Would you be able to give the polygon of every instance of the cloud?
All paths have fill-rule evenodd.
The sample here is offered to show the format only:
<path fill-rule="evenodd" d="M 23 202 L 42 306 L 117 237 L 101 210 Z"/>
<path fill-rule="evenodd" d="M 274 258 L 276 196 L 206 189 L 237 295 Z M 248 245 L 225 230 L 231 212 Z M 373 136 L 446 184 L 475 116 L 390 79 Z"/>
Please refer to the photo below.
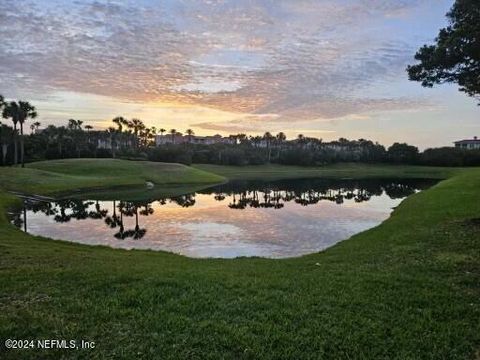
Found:
<path fill-rule="evenodd" d="M 65 91 L 101 95 L 134 102 L 174 102 L 257 116 L 251 123 L 297 121 L 309 119 L 330 119 L 372 111 L 425 106 L 421 100 L 362 95 L 375 87 L 403 77 L 405 65 L 411 58 L 414 47 L 399 36 L 378 32 L 387 17 L 404 15 L 425 1 L 419 0 L 353 0 L 340 2 L 331 0 L 266 0 L 253 2 L 245 0 L 137 1 L 49 1 L 3 0 L 0 5 L 0 90 L 10 96 L 40 96 L 56 91 Z M 236 126 L 240 128 L 242 124 L 215 125 L 214 121 L 202 123 L 204 127 Z M 277 114 L 272 118 L 261 114 Z"/>

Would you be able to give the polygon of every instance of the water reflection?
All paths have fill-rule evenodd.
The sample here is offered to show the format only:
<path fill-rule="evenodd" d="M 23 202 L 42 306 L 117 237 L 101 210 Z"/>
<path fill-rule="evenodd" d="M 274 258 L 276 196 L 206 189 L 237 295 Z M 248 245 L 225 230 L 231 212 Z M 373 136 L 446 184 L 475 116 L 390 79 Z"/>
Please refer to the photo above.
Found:
<path fill-rule="evenodd" d="M 269 182 L 233 182 L 194 193 L 145 201 L 130 201 L 116 200 L 110 201 L 62 199 L 52 202 L 25 200 L 23 210 L 13 215 L 12 223 L 26 231 L 39 235 L 91 244 L 102 244 L 116 247 L 161 249 L 199 257 L 205 256 L 216 257 L 250 256 L 287 257 L 320 250 L 352 235 L 375 225 L 387 217 L 392 206 L 396 206 L 401 199 L 431 185 L 433 181 L 423 180 L 407 180 L 403 181 L 381 180 L 356 181 L 352 180 L 333 181 L 321 179 Z M 371 206 L 362 204 L 372 202 Z"/>

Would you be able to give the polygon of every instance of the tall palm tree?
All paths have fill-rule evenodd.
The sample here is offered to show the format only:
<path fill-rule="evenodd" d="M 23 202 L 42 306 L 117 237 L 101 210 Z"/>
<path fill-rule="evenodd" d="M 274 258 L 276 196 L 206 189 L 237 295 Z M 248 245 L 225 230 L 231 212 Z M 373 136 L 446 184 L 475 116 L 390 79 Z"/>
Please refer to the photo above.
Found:
<path fill-rule="evenodd" d="M 0 143 L 2 150 L 2 164 L 6 166 L 6 159 L 8 148 L 11 142 L 14 132 L 12 128 L 6 125 L 2 124 L 0 127 Z"/>
<path fill-rule="evenodd" d="M 272 134 L 270 132 L 266 132 L 263 137 L 263 138 L 266 142 L 268 155 L 268 162 L 270 162 L 271 158 L 271 143 L 274 138 Z"/>
<path fill-rule="evenodd" d="M 279 158 L 280 156 L 280 154 L 283 148 L 283 145 L 286 140 L 286 136 L 284 132 L 279 132 L 276 136 L 276 141 L 278 145 L 277 157 Z"/>
<path fill-rule="evenodd" d="M 285 133 L 281 132 L 280 132 L 276 135 L 276 139 L 281 143 L 285 141 L 286 140 L 286 136 Z"/>
<path fill-rule="evenodd" d="M 192 129 L 187 129 L 186 132 L 188 136 L 188 142 L 191 143 L 192 138 L 195 133 L 194 132 Z"/>
<path fill-rule="evenodd" d="M 175 142 L 175 136 L 177 132 L 176 129 L 172 129 L 171 128 L 170 133 L 172 137 L 172 144 L 176 143 Z"/>
<path fill-rule="evenodd" d="M 159 144 L 163 144 L 165 143 L 164 140 L 166 140 L 162 137 L 165 135 L 163 135 L 166 131 L 166 129 L 162 128 L 161 128 L 157 131 L 159 132 L 161 136 L 161 140 L 160 140 Z"/>
<path fill-rule="evenodd" d="M 24 161 L 24 147 L 23 126 L 24 122 L 30 118 L 31 119 L 35 119 L 38 115 L 34 106 L 29 103 L 25 101 L 20 101 L 18 102 L 20 111 L 18 120 L 20 124 L 20 146 L 21 144 L 20 151 L 22 168 L 25 166 Z"/>
<path fill-rule="evenodd" d="M 11 119 L 14 125 L 14 131 L 13 135 L 14 145 L 14 164 L 15 166 L 18 162 L 18 133 L 17 129 L 19 109 L 17 103 L 12 101 L 13 102 L 5 103 L 4 102 L 2 116 L 6 119 Z"/>
<path fill-rule="evenodd" d="M 81 154 L 81 151 L 85 144 L 85 135 L 83 129 L 82 130 L 83 121 L 80 120 L 70 119 L 68 121 L 68 127 L 70 134 L 71 137 L 75 146 L 75 149 L 77 153 L 77 157 L 80 158 Z"/>
<path fill-rule="evenodd" d="M 305 142 L 305 136 L 302 134 L 298 134 L 297 138 L 297 142 L 299 143 L 301 148 L 303 148 L 303 146 Z"/>
<path fill-rule="evenodd" d="M 123 130 L 123 126 L 127 126 L 129 122 L 128 121 L 127 119 L 121 116 L 120 116 L 113 118 L 112 122 L 116 124 L 119 132 L 121 133 Z"/>
<path fill-rule="evenodd" d="M 84 128 L 87 132 L 87 146 L 90 150 L 91 147 L 90 146 L 92 142 L 91 141 L 91 131 L 93 128 L 94 127 L 90 125 L 86 125 Z M 95 155 L 96 153 L 96 149 L 95 150 Z M 96 148 L 96 146 L 94 147 Z"/>
<path fill-rule="evenodd" d="M 138 148 L 139 143 L 138 138 L 139 132 L 143 131 L 145 128 L 145 124 L 139 119 L 133 118 L 130 123 L 133 130 L 133 132 L 135 136 L 135 141 L 134 139 L 135 145 L 135 147 Z"/>

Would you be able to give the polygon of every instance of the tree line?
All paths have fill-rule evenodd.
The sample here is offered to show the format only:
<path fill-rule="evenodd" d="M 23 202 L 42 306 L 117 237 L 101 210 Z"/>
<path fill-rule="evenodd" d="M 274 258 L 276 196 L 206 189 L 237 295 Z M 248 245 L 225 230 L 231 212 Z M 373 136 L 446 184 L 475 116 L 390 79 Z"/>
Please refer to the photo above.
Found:
<path fill-rule="evenodd" d="M 2 151 L 2 165 L 15 165 L 38 160 L 69 158 L 99 158 L 106 157 L 181 163 L 189 165 L 193 163 L 205 163 L 225 165 L 256 165 L 275 163 L 288 165 L 315 166 L 341 162 L 416 164 L 443 166 L 471 166 L 480 165 L 480 151 L 459 149 L 448 147 L 430 149 L 420 152 L 417 147 L 404 143 L 396 143 L 387 148 L 380 144 L 366 139 L 350 140 L 343 138 L 329 142 L 300 134 L 294 140 L 287 140 L 285 133 L 272 134 L 267 132 L 262 136 L 248 136 L 244 134 L 229 135 L 230 141 L 217 143 L 209 145 L 193 143 L 194 130 L 186 129 L 187 141 L 179 144 L 174 143 L 179 132 L 175 129 L 169 129 L 168 134 L 172 136 L 170 143 L 156 146 L 155 141 L 156 135 L 167 133 L 165 128 L 147 127 L 141 119 L 130 119 L 120 116 L 113 118 L 111 126 L 104 130 L 97 130 L 80 120 L 69 119 L 64 126 L 50 125 L 41 130 L 41 123 L 35 120 L 38 114 L 34 106 L 26 101 L 11 101 L 7 103 L 0 94 L 0 106 L 3 118 L 11 123 L 0 124 L 0 143 Z M 24 129 L 28 125 L 31 133 L 26 136 Z"/>

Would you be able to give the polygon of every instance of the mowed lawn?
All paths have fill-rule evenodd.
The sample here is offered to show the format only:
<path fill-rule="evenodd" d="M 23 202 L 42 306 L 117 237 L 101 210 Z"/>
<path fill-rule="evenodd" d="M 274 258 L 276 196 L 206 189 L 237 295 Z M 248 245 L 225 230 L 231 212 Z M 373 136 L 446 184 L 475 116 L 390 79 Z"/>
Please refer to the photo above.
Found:
<path fill-rule="evenodd" d="M 293 259 L 275 260 L 248 258 L 229 260 L 192 259 L 162 252 L 117 250 L 79 245 L 29 236 L 9 225 L 5 215 L 5 209 L 16 201 L 12 195 L 0 191 L 0 339 L 82 339 L 96 342 L 93 350 L 0 350 L 1 359 L 37 358 L 212 359 L 457 359 L 480 358 L 480 220 L 480 182 L 480 168 L 448 173 L 449 178 L 430 189 L 407 198 L 382 225 L 353 237 L 323 252 Z M 18 175 L 16 189 L 26 180 Z M 73 168 L 68 176 L 78 176 Z"/>
<path fill-rule="evenodd" d="M 143 161 L 133 161 L 114 159 L 66 159 L 60 160 L 44 161 L 26 164 L 26 168 L 14 167 L 6 167 L 0 168 L 0 188 L 30 193 L 52 193 L 70 190 L 87 189 L 108 187 L 145 186 L 146 181 L 154 183 L 157 187 L 194 185 L 219 183 L 225 181 L 224 177 L 180 164 L 162 163 Z"/>
<path fill-rule="evenodd" d="M 220 175 L 232 179 L 259 179 L 270 180 L 294 178 L 325 177 L 323 178 L 377 178 L 381 177 L 386 178 L 419 178 L 444 179 L 465 170 L 464 169 L 443 167 L 411 166 L 380 164 L 342 163 L 315 167 L 293 166 L 288 166 L 275 164 L 255 166 L 229 166 L 206 164 L 193 165 L 193 167 L 199 169 Z"/>

